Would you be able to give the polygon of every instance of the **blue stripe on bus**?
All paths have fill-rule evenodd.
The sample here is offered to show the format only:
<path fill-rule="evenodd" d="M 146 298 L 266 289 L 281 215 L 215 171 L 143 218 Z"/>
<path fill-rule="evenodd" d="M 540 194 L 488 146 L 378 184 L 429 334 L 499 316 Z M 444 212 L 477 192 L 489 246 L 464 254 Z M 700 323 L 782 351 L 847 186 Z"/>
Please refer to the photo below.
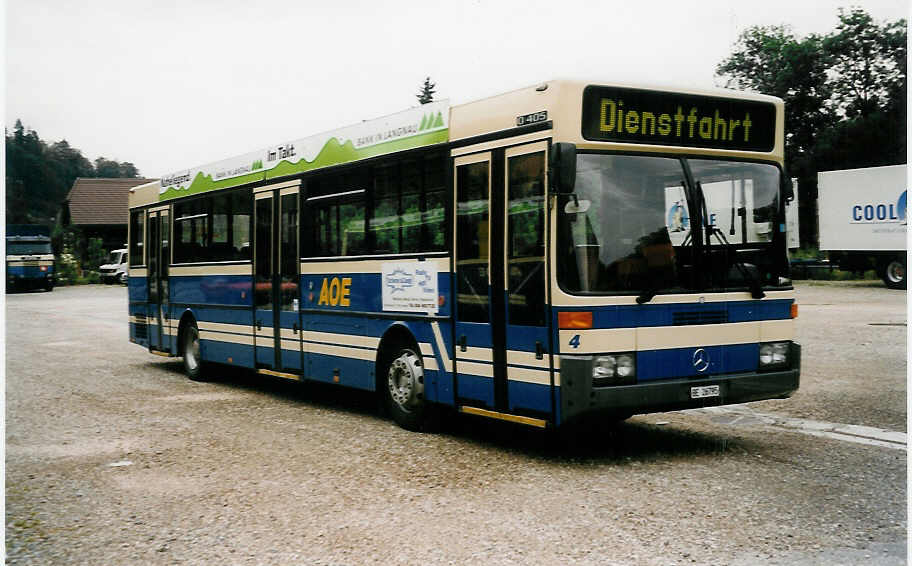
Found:
<path fill-rule="evenodd" d="M 745 344 L 714 346 L 703 346 L 711 364 L 706 371 L 698 372 L 693 363 L 694 347 L 662 350 L 637 351 L 637 380 L 642 381 L 731 373 L 750 371 L 756 371 L 758 365 L 759 345 L 755 343 Z"/>
<path fill-rule="evenodd" d="M 731 323 L 783 319 L 790 318 L 791 299 L 778 299 L 766 301 L 727 301 L 711 303 L 685 303 L 604 306 L 564 308 L 566 307 L 554 307 L 553 324 L 557 329 L 557 312 L 562 311 L 587 311 L 593 313 L 593 328 L 624 328 L 666 326 L 674 325 L 674 314 L 681 313 L 696 316 L 704 315 L 711 321 L 715 313 L 724 313 L 723 322 Z"/>
<path fill-rule="evenodd" d="M 46 266 L 46 271 L 42 271 L 40 266 L 13 266 L 7 265 L 7 274 L 27 278 L 43 278 L 48 273 L 54 273 L 54 265 Z"/>
<path fill-rule="evenodd" d="M 177 303 L 200 304 L 220 304 L 238 306 L 253 306 L 252 288 L 252 277 L 248 275 L 210 275 L 208 276 L 183 276 L 170 278 L 170 301 Z"/>
<path fill-rule="evenodd" d="M 209 307 L 201 306 L 189 309 L 196 319 L 195 320 L 215 323 L 234 324 L 247 327 L 248 331 L 243 334 L 251 334 L 253 326 L 253 314 L 252 310 L 240 309 L 221 309 L 217 307 Z M 179 320 L 179 319 L 188 308 L 178 305 L 173 305 L 173 316 Z"/>

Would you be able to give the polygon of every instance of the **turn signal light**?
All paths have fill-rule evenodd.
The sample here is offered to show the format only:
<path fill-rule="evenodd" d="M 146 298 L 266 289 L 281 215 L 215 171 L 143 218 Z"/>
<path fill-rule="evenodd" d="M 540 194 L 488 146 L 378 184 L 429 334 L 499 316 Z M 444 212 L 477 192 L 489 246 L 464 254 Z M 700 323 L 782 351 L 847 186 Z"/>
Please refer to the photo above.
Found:
<path fill-rule="evenodd" d="M 798 314 L 798 304 L 795 302 L 793 302 L 790 307 L 790 314 L 791 318 L 797 318 Z"/>
<path fill-rule="evenodd" d="M 558 312 L 558 323 L 560 329 L 591 329 L 593 322 L 592 311 L 586 311 L 584 312 Z"/>

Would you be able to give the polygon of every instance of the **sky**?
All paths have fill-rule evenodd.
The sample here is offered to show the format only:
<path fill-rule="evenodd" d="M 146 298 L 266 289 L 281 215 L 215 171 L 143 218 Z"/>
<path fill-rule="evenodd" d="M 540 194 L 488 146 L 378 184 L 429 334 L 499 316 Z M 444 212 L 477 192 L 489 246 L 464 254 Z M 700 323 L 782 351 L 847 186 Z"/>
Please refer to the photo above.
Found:
<path fill-rule="evenodd" d="M 676 1 L 434 1 L 257 2 L 253 1 L 7 0 L 5 18 L 5 125 L 10 129 L 18 118 L 47 142 L 65 139 L 92 161 L 99 156 L 134 163 L 144 177 L 155 177 L 417 106 L 416 95 L 427 75 L 436 83 L 436 98 L 459 104 L 557 77 L 695 87 L 721 86 L 713 75 L 716 65 L 729 54 L 740 32 L 751 25 L 790 24 L 797 35 L 830 32 L 836 25 L 838 7 L 862 6 L 878 21 L 908 18 L 907 0 L 832 1 L 828 0 Z"/>

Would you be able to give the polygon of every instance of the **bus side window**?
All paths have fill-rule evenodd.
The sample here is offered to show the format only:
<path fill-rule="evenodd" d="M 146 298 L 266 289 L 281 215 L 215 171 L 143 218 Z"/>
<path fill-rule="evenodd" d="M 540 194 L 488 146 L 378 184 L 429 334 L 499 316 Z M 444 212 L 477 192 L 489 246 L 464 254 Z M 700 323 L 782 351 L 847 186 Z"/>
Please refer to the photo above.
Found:
<path fill-rule="evenodd" d="M 130 245 L 129 249 L 130 265 L 135 266 L 143 265 L 144 222 L 145 210 L 139 210 L 130 212 Z"/>

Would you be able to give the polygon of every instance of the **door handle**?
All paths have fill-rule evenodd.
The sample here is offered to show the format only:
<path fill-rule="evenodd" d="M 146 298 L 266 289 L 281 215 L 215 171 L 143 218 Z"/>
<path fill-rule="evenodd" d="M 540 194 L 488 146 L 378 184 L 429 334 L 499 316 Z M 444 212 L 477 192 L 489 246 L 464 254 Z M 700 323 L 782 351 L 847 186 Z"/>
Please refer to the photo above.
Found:
<path fill-rule="evenodd" d="M 543 359 L 544 353 L 544 349 L 541 341 L 536 341 L 536 359 L 540 360 Z"/>
<path fill-rule="evenodd" d="M 297 322 L 293 323 L 293 331 L 296 335 L 298 333 L 299 329 L 297 323 L 295 323 Z"/>
<path fill-rule="evenodd" d="M 466 337 L 465 335 L 461 335 L 458 341 L 458 345 L 460 346 L 460 351 L 464 352 L 467 350 L 466 341 Z"/>
<path fill-rule="evenodd" d="M 256 322 L 256 326 L 257 330 L 262 330 L 262 322 L 261 320 L 257 320 Z"/>

